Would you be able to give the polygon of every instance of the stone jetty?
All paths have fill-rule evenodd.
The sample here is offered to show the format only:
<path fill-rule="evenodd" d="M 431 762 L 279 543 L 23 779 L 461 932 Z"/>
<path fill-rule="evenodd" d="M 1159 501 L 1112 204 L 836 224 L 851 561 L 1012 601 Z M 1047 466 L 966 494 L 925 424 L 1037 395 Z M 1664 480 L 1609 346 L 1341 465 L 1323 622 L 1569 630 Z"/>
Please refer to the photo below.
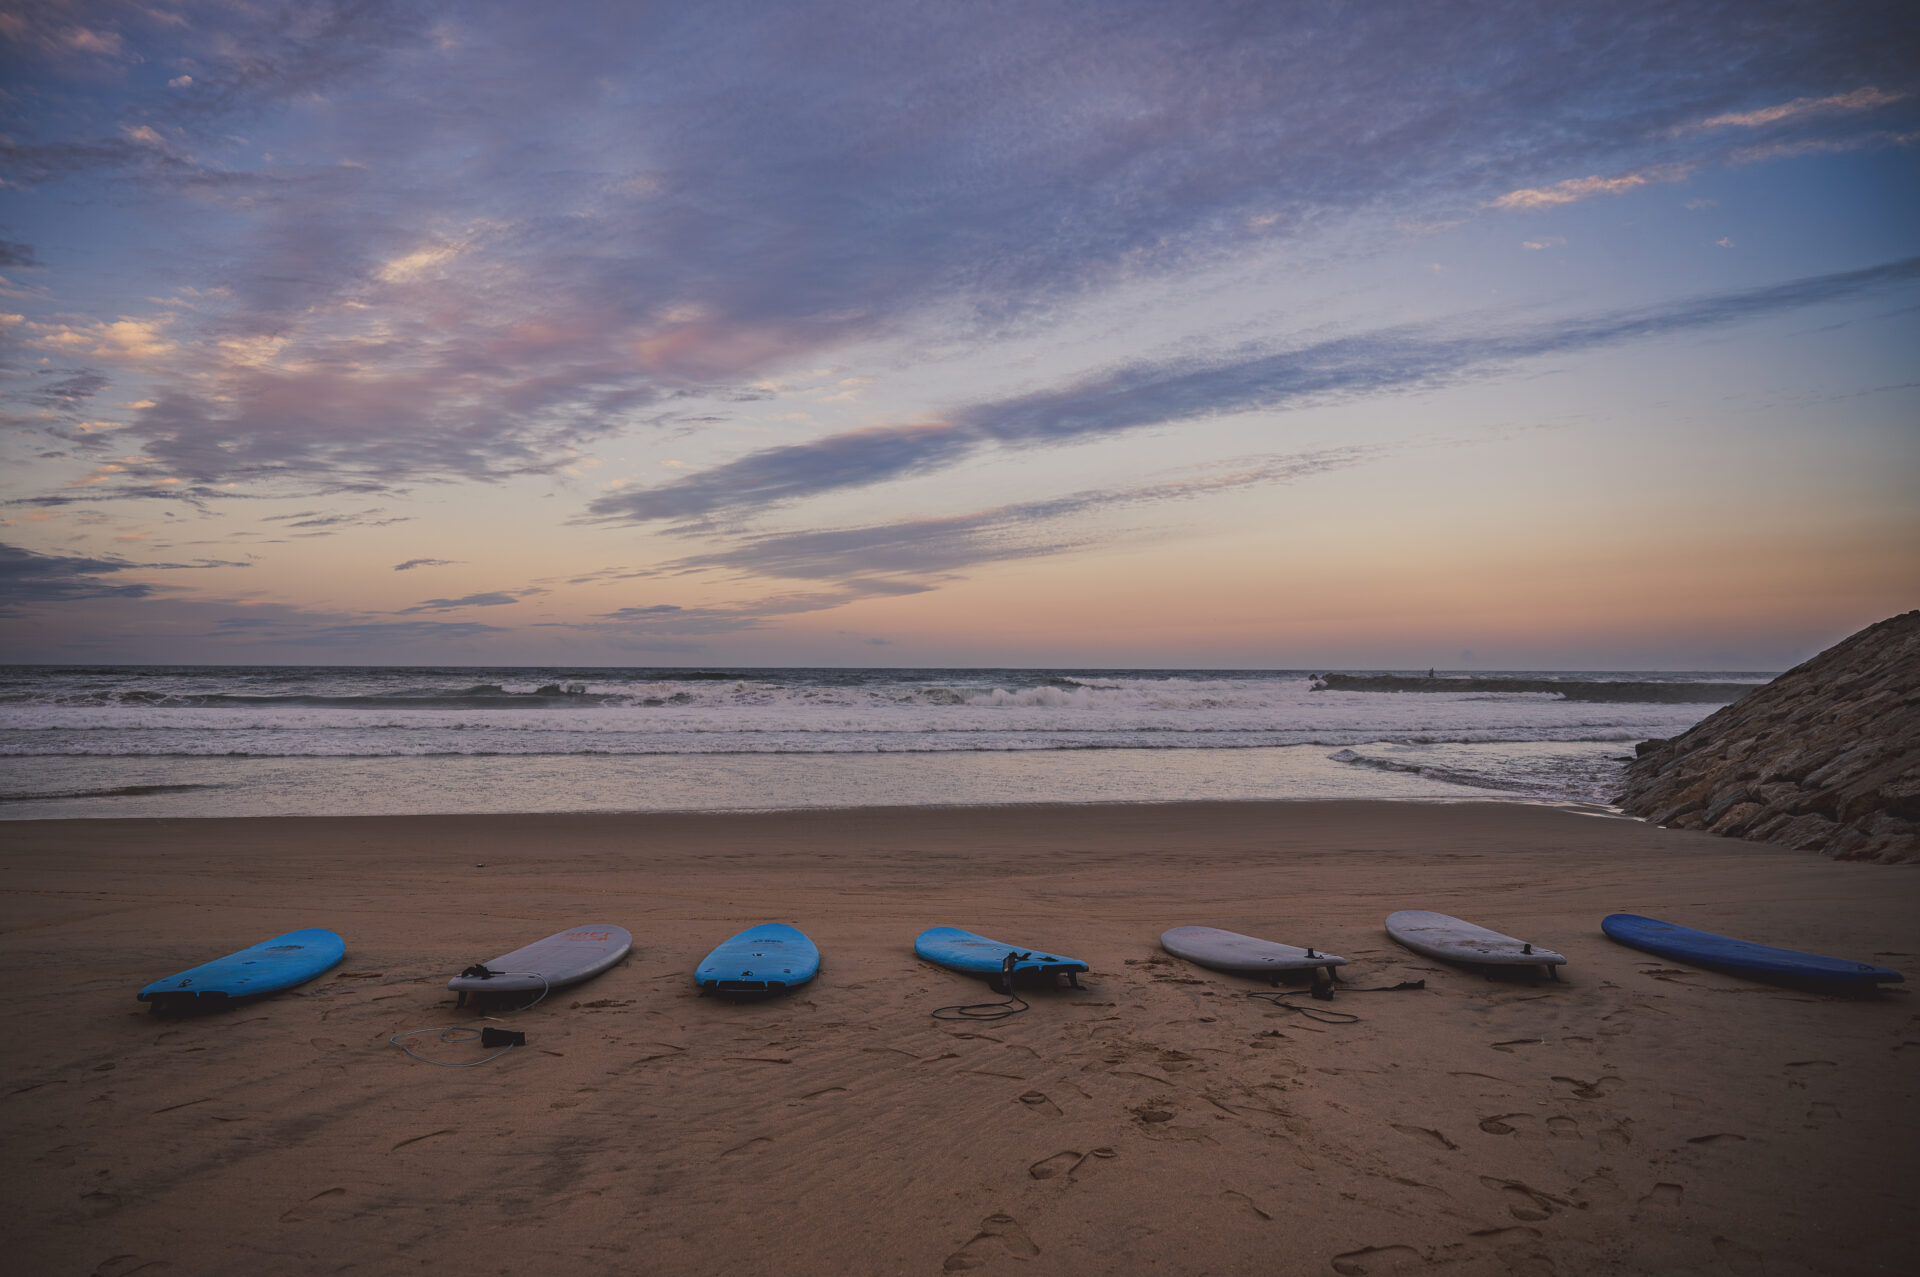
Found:
<path fill-rule="evenodd" d="M 1814 851 L 1841 859 L 1886 862 L 1920 862 L 1920 609 L 1872 625 L 1706 718 L 1680 737 L 1642 742 L 1618 802 L 1624 809 L 1662 826 L 1700 830 Z"/>

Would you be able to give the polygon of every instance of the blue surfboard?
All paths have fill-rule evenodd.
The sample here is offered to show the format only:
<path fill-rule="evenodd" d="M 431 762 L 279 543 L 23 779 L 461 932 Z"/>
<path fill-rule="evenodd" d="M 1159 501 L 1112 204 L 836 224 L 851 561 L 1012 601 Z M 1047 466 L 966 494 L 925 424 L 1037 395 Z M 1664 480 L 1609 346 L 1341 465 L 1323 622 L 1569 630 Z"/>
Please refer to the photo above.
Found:
<path fill-rule="evenodd" d="M 1070 957 L 1027 949 L 995 940 L 954 927 L 938 926 L 923 931 L 915 940 L 915 951 L 923 959 L 962 973 L 989 977 L 998 985 L 1007 969 L 1007 958 L 1012 955 L 1011 975 L 1017 977 L 1066 975 L 1070 983 L 1077 985 L 1076 974 L 1090 970 L 1086 963 Z"/>
<path fill-rule="evenodd" d="M 1709 933 L 1633 914 L 1608 915 L 1601 923 L 1604 933 L 1616 941 L 1656 955 L 1730 973 L 1779 980 L 1793 980 L 1868 988 L 1880 983 L 1904 981 L 1903 974 L 1882 966 L 1764 945 Z"/>
<path fill-rule="evenodd" d="M 293 931 L 147 985 L 136 995 L 156 1012 L 198 1005 L 218 1005 L 233 1000 L 254 997 L 296 986 L 316 977 L 340 962 L 346 953 L 343 939 L 332 931 L 318 928 Z"/>
<path fill-rule="evenodd" d="M 735 998 L 769 995 L 789 990 L 813 979 L 820 966 L 820 953 L 812 941 L 796 927 L 776 923 L 758 925 L 737 934 L 714 949 L 697 967 L 695 979 L 700 992 Z"/>

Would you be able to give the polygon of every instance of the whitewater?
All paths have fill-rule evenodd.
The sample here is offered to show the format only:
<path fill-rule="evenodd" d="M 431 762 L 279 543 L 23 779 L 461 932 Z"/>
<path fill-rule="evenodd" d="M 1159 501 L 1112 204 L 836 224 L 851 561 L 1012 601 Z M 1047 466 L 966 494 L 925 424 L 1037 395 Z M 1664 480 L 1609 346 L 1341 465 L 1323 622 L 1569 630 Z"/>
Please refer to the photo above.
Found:
<path fill-rule="evenodd" d="M 1456 691 L 1408 693 L 1317 689 L 1314 671 L 436 668 L 0 667 L 0 818 L 113 815 L 393 814 L 442 811 L 734 809 L 856 805 L 1302 797 L 1513 797 L 1605 803 L 1634 741 L 1685 731 L 1713 704 L 1574 700 L 1550 692 Z M 1501 672 L 1507 677 L 1651 684 L 1766 680 L 1764 673 Z"/>

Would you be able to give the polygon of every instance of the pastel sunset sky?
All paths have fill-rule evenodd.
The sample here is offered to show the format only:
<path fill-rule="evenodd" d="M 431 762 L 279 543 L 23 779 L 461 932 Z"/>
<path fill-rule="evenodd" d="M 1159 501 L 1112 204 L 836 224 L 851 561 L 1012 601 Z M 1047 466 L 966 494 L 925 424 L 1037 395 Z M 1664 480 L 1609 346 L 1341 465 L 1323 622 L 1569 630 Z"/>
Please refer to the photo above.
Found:
<path fill-rule="evenodd" d="M 1905 3 L 948 3 L 23 2 L 0 10 L 0 397 L 0 659 L 26 662 L 1780 669 L 1920 597 L 1920 23 Z"/>

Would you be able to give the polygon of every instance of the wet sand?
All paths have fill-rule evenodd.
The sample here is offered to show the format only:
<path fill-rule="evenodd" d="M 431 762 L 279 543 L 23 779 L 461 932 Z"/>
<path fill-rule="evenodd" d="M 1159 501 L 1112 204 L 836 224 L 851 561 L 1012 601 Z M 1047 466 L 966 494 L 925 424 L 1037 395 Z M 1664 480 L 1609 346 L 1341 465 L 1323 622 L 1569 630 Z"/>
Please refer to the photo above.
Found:
<path fill-rule="evenodd" d="M 1 1125 L 13 1270 L 40 1273 L 998 1273 L 1862 1273 L 1907 1271 L 1920 1231 L 1909 1197 L 1920 1176 L 1920 1020 L 1906 991 L 1867 1001 L 1826 997 L 1678 967 L 1608 942 L 1598 920 L 1619 910 L 1920 972 L 1920 868 L 1835 863 L 1804 853 L 1521 805 L 1309 802 L 725 814 L 17 822 L 0 826 L 0 945 L 14 980 Z M 393 1032 L 461 1020 L 444 981 L 461 968 L 583 920 L 629 926 L 637 948 L 621 967 L 505 1020 L 529 1045 L 475 1069 L 434 1069 L 387 1044 Z M 1195 922 L 1344 954 L 1353 987 L 1425 979 L 1422 992 L 1342 993 L 1329 1005 L 1360 1020 L 1325 1025 L 1245 995 L 1263 986 L 1188 966 L 1158 950 L 1162 929 Z M 215 1015 L 157 1019 L 133 998 L 141 984 L 284 931 L 313 925 L 343 934 L 347 960 L 311 984 Z M 943 922 L 1088 960 L 1085 990 L 1033 993 L 1029 1013 L 987 1025 L 938 1022 L 933 1007 L 992 998 L 982 985 L 917 961 L 912 936 Z M 689 972 L 709 947 L 750 922 L 799 924 L 825 954 L 817 984 L 780 1000 L 736 1005 L 696 997 Z M 1399 907 L 1448 911 L 1566 953 L 1565 984 L 1490 979 L 1399 950 L 1379 924 Z"/>

